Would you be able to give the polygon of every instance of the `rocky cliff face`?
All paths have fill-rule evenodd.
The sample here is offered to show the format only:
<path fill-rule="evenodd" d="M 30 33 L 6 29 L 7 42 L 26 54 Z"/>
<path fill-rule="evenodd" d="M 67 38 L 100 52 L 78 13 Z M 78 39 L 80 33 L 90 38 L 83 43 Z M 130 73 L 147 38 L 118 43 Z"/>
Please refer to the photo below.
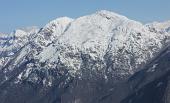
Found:
<path fill-rule="evenodd" d="M 169 30 L 170 24 L 169 22 L 161 23 L 153 23 L 144 25 L 139 22 L 131 20 L 125 17 L 109 11 L 100 11 L 93 14 L 74 19 L 66 17 L 59 18 L 50 22 L 44 27 L 40 29 L 34 28 L 19 29 L 8 35 L 1 34 L 0 37 L 0 93 L 0 98 L 3 103 L 101 103 L 109 103 L 132 102 L 137 103 L 136 100 L 145 99 L 146 94 L 144 97 L 139 97 L 134 93 L 142 93 L 147 94 L 148 88 L 154 87 L 158 83 L 157 81 L 167 82 L 167 76 L 164 77 L 164 72 L 168 72 L 164 69 L 158 68 L 163 71 L 157 74 L 160 74 L 157 79 L 152 79 L 156 77 L 153 74 L 154 69 L 149 69 L 146 73 L 146 66 L 143 70 L 144 65 L 148 65 L 147 62 L 160 53 L 162 49 L 168 45 L 170 35 Z M 138 75 L 128 81 L 132 75 Z M 145 83 L 143 85 L 140 79 L 144 79 Z M 136 85 L 141 85 L 141 87 L 136 89 Z M 163 86 L 161 90 L 168 86 Z M 148 75 L 145 81 L 145 75 Z M 152 67 L 157 66 L 155 63 Z M 162 58 L 161 56 L 158 60 Z M 123 90 L 125 90 L 125 94 Z"/>

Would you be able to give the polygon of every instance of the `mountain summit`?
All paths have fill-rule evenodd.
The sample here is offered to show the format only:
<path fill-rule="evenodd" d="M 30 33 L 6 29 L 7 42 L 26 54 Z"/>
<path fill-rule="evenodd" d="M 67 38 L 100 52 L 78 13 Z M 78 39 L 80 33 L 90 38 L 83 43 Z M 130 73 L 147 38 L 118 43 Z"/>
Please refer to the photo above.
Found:
<path fill-rule="evenodd" d="M 0 99 L 2 103 L 99 103 L 100 99 L 104 100 L 111 92 L 116 93 L 113 88 L 119 86 L 123 88 L 125 81 L 138 72 L 143 71 L 148 62 L 153 60 L 169 43 L 170 31 L 170 22 L 159 23 L 155 22 L 144 25 L 138 21 L 131 20 L 124 16 L 108 11 L 103 10 L 93 14 L 84 16 L 76 19 L 65 17 L 58 18 L 45 25 L 44 27 L 39 29 L 35 27 L 20 29 L 16 30 L 9 35 L 0 34 Z M 130 98 L 128 94 L 126 96 L 122 96 L 122 99 L 117 98 L 117 102 L 107 100 L 105 103 L 118 103 L 127 96 L 126 102 Z"/>

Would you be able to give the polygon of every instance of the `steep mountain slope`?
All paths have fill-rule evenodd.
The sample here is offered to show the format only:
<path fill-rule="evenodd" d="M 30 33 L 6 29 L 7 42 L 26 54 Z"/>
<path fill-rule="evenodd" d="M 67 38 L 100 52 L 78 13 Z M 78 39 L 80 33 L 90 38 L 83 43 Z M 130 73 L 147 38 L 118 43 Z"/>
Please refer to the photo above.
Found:
<path fill-rule="evenodd" d="M 133 90 L 135 89 L 135 91 L 133 91 L 130 94 L 130 95 L 125 98 L 121 103 L 168 103 L 170 102 L 169 93 L 169 86 L 170 66 L 170 46 L 169 46 L 163 50 L 152 62 L 145 66 L 144 70 L 138 73 L 128 81 L 131 86 L 133 85 Z"/>
<path fill-rule="evenodd" d="M 170 46 L 168 46 L 162 50 L 159 54 L 148 63 L 144 66 L 142 70 L 136 73 L 132 76 L 126 80 L 118 84 L 111 88 L 106 92 L 102 95 L 95 98 L 95 103 L 169 103 L 169 86 L 170 66 Z"/>
<path fill-rule="evenodd" d="M 39 29 L 36 27 L 27 27 L 29 28 L 24 28 L 13 31 L 11 34 L 0 34 L 0 56 L 1 54 L 0 63 L 0 67 L 1 67 L 7 63 L 8 60 L 9 62 L 9 60 L 18 50 L 31 41 L 32 41 L 32 39 L 34 35 L 35 34 L 37 33 Z"/>
<path fill-rule="evenodd" d="M 0 88 L 0 100 L 4 103 L 77 103 L 97 103 L 109 94 L 105 94 L 110 90 L 115 93 L 112 89 L 118 85 L 122 85 L 123 82 L 135 73 L 142 70 L 141 66 L 143 66 L 167 45 L 168 45 L 170 33 L 169 32 L 170 22 L 160 23 L 153 23 L 144 25 L 139 22 L 131 20 L 125 17 L 115 13 L 107 11 L 100 11 L 93 14 L 81 17 L 74 20 L 70 18 L 66 17 L 59 18 L 50 22 L 44 27 L 40 29 L 34 28 L 36 27 L 21 29 L 15 31 L 9 35 L 0 35 Z M 114 103 L 119 103 L 125 96 L 120 95 L 121 99 L 117 98 Z"/>

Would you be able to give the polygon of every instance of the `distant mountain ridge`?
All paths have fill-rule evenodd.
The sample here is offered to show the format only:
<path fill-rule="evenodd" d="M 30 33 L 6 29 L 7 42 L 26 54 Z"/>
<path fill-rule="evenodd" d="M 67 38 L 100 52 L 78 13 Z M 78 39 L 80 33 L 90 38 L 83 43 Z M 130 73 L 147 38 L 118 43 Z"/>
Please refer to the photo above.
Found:
<path fill-rule="evenodd" d="M 144 66 L 164 48 L 169 45 L 170 35 L 170 23 L 169 21 L 162 23 L 155 22 L 144 25 L 138 21 L 131 20 L 126 17 L 106 10 L 102 10 L 90 15 L 84 16 L 76 19 L 72 19 L 68 17 L 62 17 L 52 21 L 42 28 L 33 27 L 23 28 L 16 30 L 10 34 L 0 34 L 0 98 L 3 103 L 80 103 L 100 103 L 94 100 L 109 91 L 107 89 L 112 89 L 121 82 L 123 82 L 136 73 L 144 69 L 140 68 Z M 19 97 L 20 98 L 15 98 L 14 94 Z"/>

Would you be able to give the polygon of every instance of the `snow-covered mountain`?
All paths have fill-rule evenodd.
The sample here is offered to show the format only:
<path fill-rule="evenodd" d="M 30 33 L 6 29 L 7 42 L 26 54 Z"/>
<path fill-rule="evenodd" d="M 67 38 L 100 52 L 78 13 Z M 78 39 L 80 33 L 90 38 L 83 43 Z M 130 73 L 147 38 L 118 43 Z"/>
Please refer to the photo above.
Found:
<path fill-rule="evenodd" d="M 159 22 L 150 23 L 145 25 L 141 23 L 115 13 L 103 10 L 90 15 L 84 16 L 76 19 L 72 19 L 67 17 L 62 17 L 52 21 L 40 29 L 36 27 L 23 28 L 16 30 L 10 34 L 0 34 L 0 90 L 0 98 L 3 103 L 40 103 L 60 103 L 62 100 L 62 103 L 94 103 L 90 96 L 95 95 L 102 94 L 109 88 L 111 88 L 118 83 L 124 81 L 137 72 L 143 70 L 142 67 L 155 56 L 165 47 L 169 44 L 170 36 L 170 22 L 158 23 Z M 14 94 L 18 95 L 20 99 L 12 97 Z M 3 98 L 5 97 L 10 97 L 11 99 Z"/>

